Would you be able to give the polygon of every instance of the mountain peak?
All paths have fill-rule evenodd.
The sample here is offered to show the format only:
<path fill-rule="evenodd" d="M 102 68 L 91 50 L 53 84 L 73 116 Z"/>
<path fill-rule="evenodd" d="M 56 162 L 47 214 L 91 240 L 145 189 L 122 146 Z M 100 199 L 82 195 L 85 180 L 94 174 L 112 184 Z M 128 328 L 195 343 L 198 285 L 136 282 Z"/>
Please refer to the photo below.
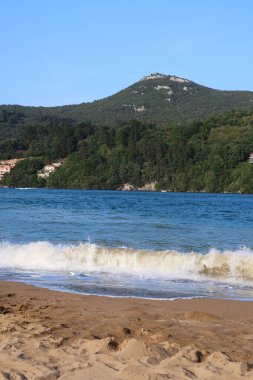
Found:
<path fill-rule="evenodd" d="M 151 73 L 150 75 L 146 76 L 144 76 L 141 80 L 141 81 L 145 80 L 149 80 L 158 79 L 165 78 L 168 76 L 157 72 L 155 73 Z"/>
<path fill-rule="evenodd" d="M 161 73 L 155 72 L 157 73 L 152 73 L 149 75 L 143 77 L 140 81 L 152 80 L 157 79 L 162 79 L 166 78 L 170 80 L 171 81 L 182 83 L 186 83 L 190 82 L 190 81 L 184 78 L 178 77 L 174 75 L 166 75 Z"/>

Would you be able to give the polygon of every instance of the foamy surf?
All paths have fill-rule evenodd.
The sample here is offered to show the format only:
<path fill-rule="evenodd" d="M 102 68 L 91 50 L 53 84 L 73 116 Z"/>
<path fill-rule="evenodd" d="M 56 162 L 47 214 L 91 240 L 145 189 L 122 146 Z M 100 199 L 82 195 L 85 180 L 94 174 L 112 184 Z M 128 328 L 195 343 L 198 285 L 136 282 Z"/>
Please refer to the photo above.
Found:
<path fill-rule="evenodd" d="M 253 281 L 253 251 L 246 247 L 233 251 L 220 251 L 216 249 L 212 249 L 204 255 L 196 252 L 186 253 L 168 250 L 164 251 L 134 250 L 136 249 L 102 247 L 95 244 L 86 243 L 82 243 L 78 245 L 57 245 L 47 242 L 33 242 L 26 244 L 18 244 L 2 243 L 0 246 L 0 268 L 13 270 L 34 271 L 62 272 L 69 273 L 73 276 L 75 273 L 84 274 L 95 272 L 122 275 L 143 277 L 155 279 L 163 279 L 174 280 L 181 279 L 197 281 L 212 279 L 234 283 L 248 284 L 252 285 Z"/>

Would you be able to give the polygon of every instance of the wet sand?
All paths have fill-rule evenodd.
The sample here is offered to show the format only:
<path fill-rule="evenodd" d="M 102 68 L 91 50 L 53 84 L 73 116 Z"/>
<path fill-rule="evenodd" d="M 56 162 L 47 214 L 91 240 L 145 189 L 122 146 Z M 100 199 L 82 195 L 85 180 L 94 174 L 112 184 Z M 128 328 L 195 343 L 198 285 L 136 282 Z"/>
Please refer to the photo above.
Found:
<path fill-rule="evenodd" d="M 0 379 L 23 380 L 27 379 L 48 380 L 60 379 L 64 380 L 119 379 L 142 380 L 183 379 L 253 379 L 253 302 L 207 299 L 163 301 L 136 299 L 122 299 L 71 294 L 47 290 L 19 283 L 0 282 Z"/>

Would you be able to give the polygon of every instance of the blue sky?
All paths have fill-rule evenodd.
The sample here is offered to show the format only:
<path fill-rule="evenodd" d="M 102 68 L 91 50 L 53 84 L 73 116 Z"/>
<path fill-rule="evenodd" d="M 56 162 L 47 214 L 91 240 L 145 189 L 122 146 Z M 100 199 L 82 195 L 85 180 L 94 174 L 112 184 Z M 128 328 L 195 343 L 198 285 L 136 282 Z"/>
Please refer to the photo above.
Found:
<path fill-rule="evenodd" d="M 0 71 L 1 81 L 0 104 L 45 105 L 62 105 L 92 101 L 112 94 L 131 84 L 151 72 L 158 72 L 180 76 L 210 87 L 221 89 L 253 90 L 253 0 L 0 0 L 0 48 Z"/>

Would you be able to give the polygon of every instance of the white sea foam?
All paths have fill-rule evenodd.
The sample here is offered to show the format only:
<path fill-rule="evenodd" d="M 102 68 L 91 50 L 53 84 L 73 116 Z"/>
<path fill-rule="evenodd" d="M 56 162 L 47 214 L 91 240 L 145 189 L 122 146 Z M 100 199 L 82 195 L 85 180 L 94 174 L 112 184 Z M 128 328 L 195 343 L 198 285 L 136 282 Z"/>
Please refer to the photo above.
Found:
<path fill-rule="evenodd" d="M 75 273 L 102 272 L 141 276 L 153 278 L 182 279 L 190 279 L 199 281 L 209 278 L 215 278 L 223 281 L 234 282 L 253 283 L 253 251 L 248 248 L 243 248 L 233 251 L 221 251 L 214 249 L 205 254 L 195 253 L 182 253 L 175 251 L 158 251 L 138 250 L 122 248 L 115 248 L 101 247 L 90 243 L 75 245 L 55 245 L 48 242 L 35 242 L 27 244 L 16 244 L 2 243 L 0 246 L 0 268 L 6 268 L 23 270 L 28 271 L 47 271 Z"/>

